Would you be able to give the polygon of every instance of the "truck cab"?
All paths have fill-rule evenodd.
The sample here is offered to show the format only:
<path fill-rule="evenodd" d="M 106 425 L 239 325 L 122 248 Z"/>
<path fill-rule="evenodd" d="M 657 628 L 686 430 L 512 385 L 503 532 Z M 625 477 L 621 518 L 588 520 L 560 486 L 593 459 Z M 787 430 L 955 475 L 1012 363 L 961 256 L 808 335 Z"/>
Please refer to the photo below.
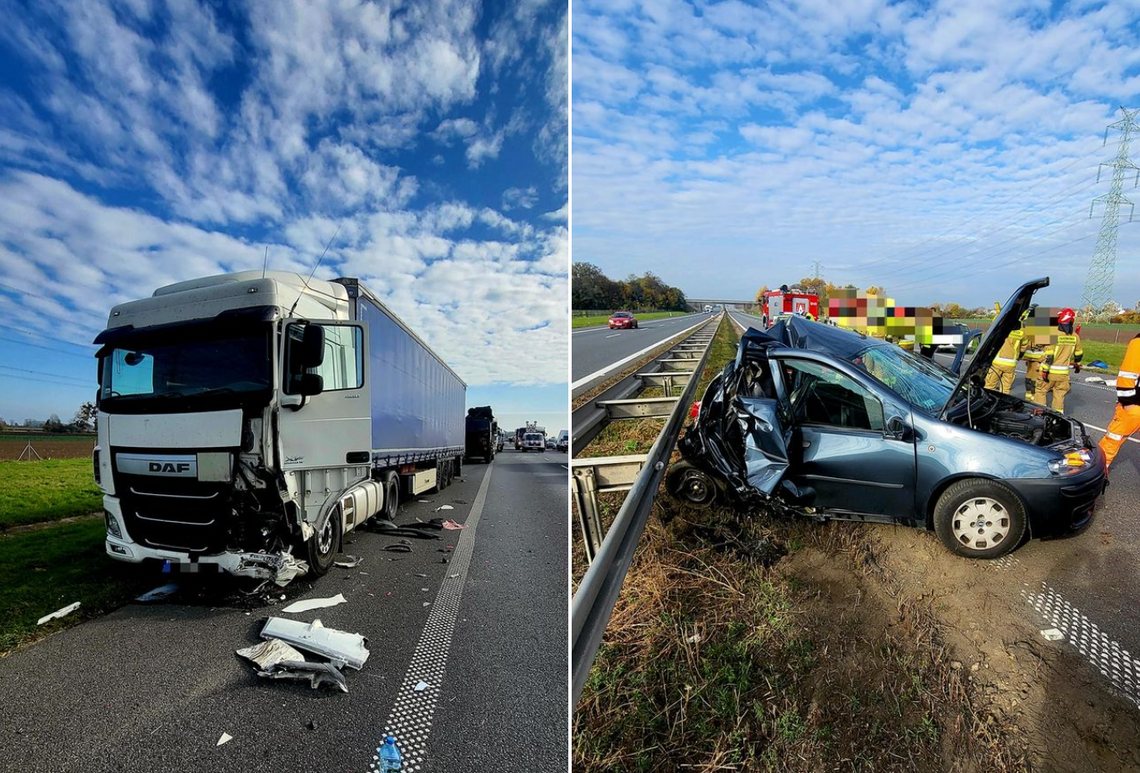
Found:
<path fill-rule="evenodd" d="M 377 442 L 377 419 L 388 403 L 370 371 L 392 344 L 370 339 L 370 319 L 382 306 L 372 301 L 367 312 L 356 280 L 310 281 L 292 273 L 254 271 L 193 280 L 161 288 L 151 297 L 113 307 L 105 330 L 94 340 L 99 348 L 98 436 L 94 456 L 95 478 L 103 493 L 108 555 L 127 562 L 158 561 L 180 571 L 218 571 L 279 581 L 302 573 L 324 574 L 331 566 L 343 535 L 379 513 L 392 519 L 402 488 L 409 493 L 445 484 L 459 469 L 463 441 L 428 452 L 418 461 L 386 454 Z M 462 395 L 454 417 L 439 417 L 462 426 Z M 391 375 L 378 373 L 376 381 L 392 381 Z"/>

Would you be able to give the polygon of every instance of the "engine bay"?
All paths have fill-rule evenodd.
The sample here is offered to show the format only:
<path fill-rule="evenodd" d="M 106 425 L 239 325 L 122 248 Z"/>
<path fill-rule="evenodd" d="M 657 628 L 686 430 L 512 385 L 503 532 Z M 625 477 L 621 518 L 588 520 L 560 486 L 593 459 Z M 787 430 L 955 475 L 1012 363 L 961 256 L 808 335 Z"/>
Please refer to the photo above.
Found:
<path fill-rule="evenodd" d="M 954 423 L 991 434 L 1014 438 L 1041 447 L 1082 445 L 1082 438 L 1073 421 L 1044 407 L 1016 397 L 978 388 L 970 396 L 968 401 L 964 400 L 950 418 Z"/>

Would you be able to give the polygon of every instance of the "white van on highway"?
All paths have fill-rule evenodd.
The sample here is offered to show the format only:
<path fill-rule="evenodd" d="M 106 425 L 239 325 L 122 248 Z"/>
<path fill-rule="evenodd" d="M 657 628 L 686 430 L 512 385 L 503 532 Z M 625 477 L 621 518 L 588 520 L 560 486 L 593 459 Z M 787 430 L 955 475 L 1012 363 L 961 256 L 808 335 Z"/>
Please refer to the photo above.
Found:
<path fill-rule="evenodd" d="M 524 452 L 530 450 L 538 450 L 545 453 L 545 439 L 543 434 L 539 433 L 526 433 L 523 437 L 523 441 L 521 450 Z"/>

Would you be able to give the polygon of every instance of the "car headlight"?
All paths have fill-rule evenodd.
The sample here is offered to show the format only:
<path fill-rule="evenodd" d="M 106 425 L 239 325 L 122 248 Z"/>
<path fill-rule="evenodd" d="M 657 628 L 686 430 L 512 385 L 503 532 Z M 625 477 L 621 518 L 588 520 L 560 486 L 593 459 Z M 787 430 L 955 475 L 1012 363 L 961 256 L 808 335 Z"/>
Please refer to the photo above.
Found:
<path fill-rule="evenodd" d="M 1051 473 L 1058 475 L 1067 475 L 1082 471 L 1091 463 L 1092 459 L 1090 452 L 1086 449 L 1080 449 L 1080 450 L 1067 453 L 1062 457 L 1048 461 L 1048 466 Z"/>

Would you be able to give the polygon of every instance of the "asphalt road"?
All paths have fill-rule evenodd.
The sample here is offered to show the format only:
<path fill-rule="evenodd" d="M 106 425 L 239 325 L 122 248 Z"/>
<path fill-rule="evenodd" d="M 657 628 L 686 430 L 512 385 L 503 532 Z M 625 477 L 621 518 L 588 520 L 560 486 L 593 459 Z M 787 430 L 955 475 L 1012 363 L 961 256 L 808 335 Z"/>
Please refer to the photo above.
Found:
<path fill-rule="evenodd" d="M 356 569 L 337 568 L 313 584 L 298 579 L 287 590 L 290 599 L 252 610 L 238 605 L 134 604 L 59 634 L 0 661 L 0 702 L 6 715 L 0 726 L 0 771 L 74 771 L 78 773 L 176 770 L 249 771 L 368 771 L 385 727 L 415 725 L 415 735 L 400 740 L 423 753 L 421 771 L 565 771 L 568 757 L 566 563 L 567 455 L 554 452 L 525 454 L 506 449 L 492 465 L 466 464 L 462 482 L 401 507 L 398 524 L 444 515 L 469 526 L 461 531 L 442 531 L 440 541 L 411 539 L 412 554 L 382 551 L 397 539 L 368 531 L 350 534 L 344 552 L 365 558 Z M 294 598 L 325 597 L 341 593 L 349 600 L 339 606 L 282 616 L 364 634 L 371 654 L 361 671 L 346 670 L 349 694 L 261 678 L 233 650 L 256 643 L 264 620 Z M 430 683 L 423 693 L 412 688 L 422 678 Z M 233 738 L 223 746 L 215 745 L 224 732 Z M 455 509 L 433 512 L 444 503 Z"/>
<path fill-rule="evenodd" d="M 711 314 L 698 313 L 683 316 L 653 320 L 641 323 L 638 330 L 611 330 L 607 328 L 592 328 L 572 331 L 572 386 L 576 389 L 587 386 L 593 375 L 598 381 L 618 370 L 615 365 L 643 350 L 651 349 L 672 336 L 709 318 Z"/>
<path fill-rule="evenodd" d="M 1109 489 L 1099 502 L 1093 523 L 1081 533 L 1065 539 L 1027 541 L 1007 559 L 1003 559 L 1001 581 L 1032 595 L 1052 591 L 1080 628 L 1099 631 L 1127 653 L 1140 656 L 1140 565 L 1140 442 L 1126 442 L 1111 469 Z M 1097 374 L 1086 370 L 1073 376 L 1072 389 L 1066 398 L 1065 414 L 1084 423 L 1094 443 L 1102 438 L 1116 404 L 1114 388 L 1086 383 L 1083 379 Z M 1026 612 L 1041 628 L 1057 625 L 1058 621 L 1038 616 L 1027 604 Z M 1018 366 L 1013 394 L 1024 396 L 1024 364 Z M 1133 683 L 1130 689 L 1123 683 L 1114 685 L 1135 700 L 1140 699 L 1140 684 Z M 738 312 L 731 313 L 740 323 L 759 327 L 759 320 Z M 938 361 L 949 367 L 953 355 L 937 354 Z M 1100 670 L 1096 654 L 1087 657 Z M 947 561 L 960 560 L 948 555 Z"/>

